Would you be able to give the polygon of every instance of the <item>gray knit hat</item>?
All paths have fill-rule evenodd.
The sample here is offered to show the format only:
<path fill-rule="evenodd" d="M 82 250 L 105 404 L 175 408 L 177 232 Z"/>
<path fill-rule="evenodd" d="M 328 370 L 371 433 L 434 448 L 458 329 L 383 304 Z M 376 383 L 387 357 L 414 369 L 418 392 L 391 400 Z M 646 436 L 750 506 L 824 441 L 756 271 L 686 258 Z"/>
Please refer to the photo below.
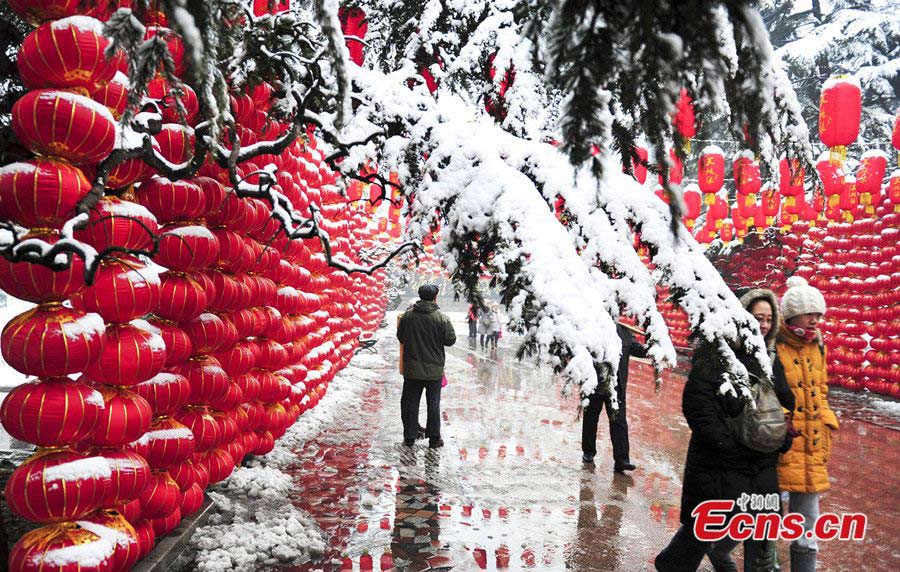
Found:
<path fill-rule="evenodd" d="M 783 319 L 788 320 L 796 316 L 811 313 L 819 313 L 824 315 L 826 311 L 826 302 L 821 292 L 817 289 L 809 285 L 807 281 L 803 278 L 798 276 L 792 276 L 787 281 L 788 289 L 782 297 L 781 304 L 781 310 Z"/>

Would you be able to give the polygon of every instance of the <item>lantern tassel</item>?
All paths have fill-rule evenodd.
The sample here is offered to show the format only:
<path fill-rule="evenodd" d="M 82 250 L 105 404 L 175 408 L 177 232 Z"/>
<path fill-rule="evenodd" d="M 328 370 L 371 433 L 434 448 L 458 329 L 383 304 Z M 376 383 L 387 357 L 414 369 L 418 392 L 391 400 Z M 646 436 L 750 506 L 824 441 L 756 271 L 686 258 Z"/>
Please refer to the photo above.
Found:
<path fill-rule="evenodd" d="M 846 160 L 847 151 L 847 147 L 843 145 L 839 145 L 831 148 L 830 151 L 830 162 L 833 162 L 841 164 Z"/>
<path fill-rule="evenodd" d="M 691 152 L 691 138 L 682 136 L 682 149 L 685 155 L 689 155 Z"/>

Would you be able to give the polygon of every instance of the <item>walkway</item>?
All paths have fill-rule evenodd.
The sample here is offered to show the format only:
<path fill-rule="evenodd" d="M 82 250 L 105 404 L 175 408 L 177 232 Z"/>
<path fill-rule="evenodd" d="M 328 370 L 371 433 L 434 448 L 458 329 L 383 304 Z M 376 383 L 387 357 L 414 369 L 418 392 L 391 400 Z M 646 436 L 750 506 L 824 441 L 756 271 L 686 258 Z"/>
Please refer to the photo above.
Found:
<path fill-rule="evenodd" d="M 326 561 L 282 570 L 407 570 L 479 570 L 512 569 L 626 571 L 652 570 L 652 558 L 667 542 L 677 524 L 681 474 L 689 431 L 679 410 L 683 377 L 668 374 L 659 393 L 654 392 L 651 366 L 633 360 L 629 385 L 629 412 L 633 460 L 639 467 L 632 477 L 613 474 L 605 424 L 601 421 L 597 468 L 584 468 L 580 461 L 580 429 L 574 399 L 562 400 L 548 372 L 515 360 L 512 345 L 502 339 L 499 350 L 480 350 L 461 338 L 448 357 L 449 386 L 443 392 L 443 450 L 430 451 L 422 440 L 412 450 L 402 446 L 398 414 L 401 379 L 393 368 L 367 390 L 365 411 L 348 411 L 343 420 L 297 451 L 295 505 L 311 514 L 330 540 Z M 835 396 L 834 403 L 843 416 L 831 467 L 835 488 L 822 499 L 825 510 L 864 512 L 870 517 L 867 538 L 863 543 L 833 542 L 823 545 L 820 569 L 830 571 L 900 570 L 900 550 L 894 525 L 900 493 L 896 476 L 898 416 L 855 398 Z M 396 342 L 379 342 L 385 356 L 396 356 Z"/>

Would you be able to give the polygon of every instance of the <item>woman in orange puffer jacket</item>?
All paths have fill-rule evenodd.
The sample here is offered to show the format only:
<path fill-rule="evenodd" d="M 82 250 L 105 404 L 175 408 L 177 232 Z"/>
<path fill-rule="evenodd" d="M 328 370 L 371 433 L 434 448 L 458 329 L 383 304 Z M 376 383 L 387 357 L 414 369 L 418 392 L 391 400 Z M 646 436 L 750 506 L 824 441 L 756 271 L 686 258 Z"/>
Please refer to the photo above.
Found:
<path fill-rule="evenodd" d="M 791 572 L 811 572 L 815 570 L 818 546 L 815 538 L 806 538 L 806 532 L 813 529 L 819 514 L 819 494 L 830 487 L 826 465 L 830 455 L 833 431 L 838 429 L 837 419 L 827 402 L 827 376 L 824 341 L 816 326 L 826 311 L 825 300 L 821 293 L 800 277 L 792 277 L 786 282 L 789 288 L 782 298 L 781 307 L 784 322 L 776 339 L 777 354 L 784 368 L 787 381 L 795 396 L 796 404 L 792 418 L 793 426 L 799 433 L 790 450 L 781 456 L 778 467 L 779 488 L 790 494 L 790 512 L 804 514 L 804 535 L 791 543 Z"/>

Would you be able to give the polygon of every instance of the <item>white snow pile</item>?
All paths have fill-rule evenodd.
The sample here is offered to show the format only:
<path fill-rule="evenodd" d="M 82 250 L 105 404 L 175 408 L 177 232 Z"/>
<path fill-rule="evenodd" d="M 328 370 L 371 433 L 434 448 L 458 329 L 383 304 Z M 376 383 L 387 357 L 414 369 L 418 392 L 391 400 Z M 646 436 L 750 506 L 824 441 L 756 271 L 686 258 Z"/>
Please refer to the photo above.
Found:
<path fill-rule="evenodd" d="M 258 567 L 300 563 L 322 555 L 326 547 L 325 540 L 315 521 L 289 501 L 290 494 L 298 492 L 291 476 L 281 471 L 298 460 L 294 451 L 334 422 L 337 417 L 360 406 L 365 387 L 380 374 L 370 369 L 387 366 L 385 359 L 376 355 L 358 355 L 331 383 L 325 396 L 315 408 L 304 413 L 293 427 L 277 442 L 274 450 L 266 456 L 250 459 L 248 467 L 237 468 L 232 475 L 208 493 L 219 509 L 207 525 L 198 529 L 191 542 L 197 551 L 196 566 L 202 572 L 254 569 Z"/>

